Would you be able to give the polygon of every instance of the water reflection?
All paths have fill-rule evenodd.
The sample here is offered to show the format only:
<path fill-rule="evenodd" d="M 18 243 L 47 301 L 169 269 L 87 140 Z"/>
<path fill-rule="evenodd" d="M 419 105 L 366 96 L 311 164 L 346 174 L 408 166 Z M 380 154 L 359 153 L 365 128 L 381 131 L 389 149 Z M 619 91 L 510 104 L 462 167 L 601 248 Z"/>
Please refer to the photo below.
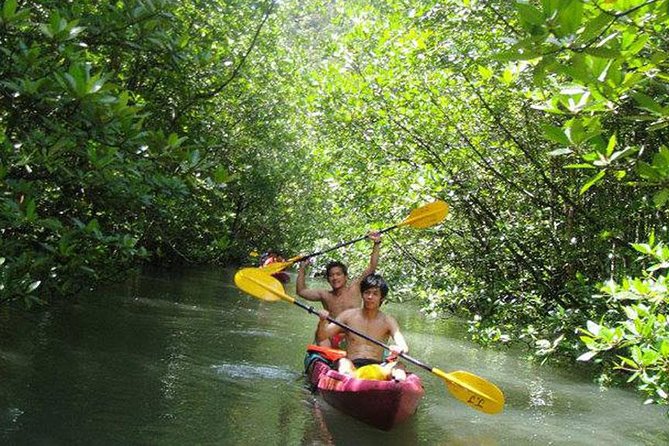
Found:
<path fill-rule="evenodd" d="M 390 432 L 378 431 L 335 410 L 307 389 L 301 373 L 305 346 L 311 339 L 317 319 L 291 304 L 262 302 L 244 295 L 231 285 L 233 270 L 201 269 L 174 271 L 154 271 L 64 305 L 56 305 L 32 313 L 0 308 L 0 444 L 182 444 L 373 445 L 380 444 L 414 445 L 669 445 L 669 429 L 663 408 L 642 406 L 640 395 L 620 388 L 604 391 L 575 371 L 528 364 L 518 353 L 483 349 L 466 341 L 466 325 L 456 319 L 425 319 L 413 306 L 392 304 L 385 309 L 397 318 L 417 359 L 446 371 L 466 370 L 496 383 L 505 393 L 507 404 L 504 413 L 492 417 L 475 412 L 451 396 L 440 378 L 408 364 L 409 369 L 420 374 L 427 392 L 414 418 Z"/>
<path fill-rule="evenodd" d="M 340 445 L 353 444 L 363 446 L 367 445 L 374 446 L 381 444 L 391 446 L 401 446 L 419 444 L 417 424 L 415 419 L 411 419 L 388 432 L 373 428 L 338 411 L 330 406 L 319 396 L 311 393 L 305 402 L 305 406 L 311 415 L 311 420 L 304 432 L 301 445 Z"/>

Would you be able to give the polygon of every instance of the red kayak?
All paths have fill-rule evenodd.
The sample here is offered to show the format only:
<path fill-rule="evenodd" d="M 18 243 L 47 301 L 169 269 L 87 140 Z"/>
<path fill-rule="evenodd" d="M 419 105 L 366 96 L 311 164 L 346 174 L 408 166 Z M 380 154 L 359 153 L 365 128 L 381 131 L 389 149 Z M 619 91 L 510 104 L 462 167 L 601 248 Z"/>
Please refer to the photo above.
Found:
<path fill-rule="evenodd" d="M 420 378 L 413 374 L 407 374 L 406 380 L 398 382 L 394 380 L 383 381 L 358 379 L 342 374 L 331 368 L 331 362 L 320 353 L 309 350 L 306 361 L 306 372 L 312 385 L 330 405 L 351 416 L 382 430 L 389 430 L 412 416 L 415 412 L 424 392 Z"/>

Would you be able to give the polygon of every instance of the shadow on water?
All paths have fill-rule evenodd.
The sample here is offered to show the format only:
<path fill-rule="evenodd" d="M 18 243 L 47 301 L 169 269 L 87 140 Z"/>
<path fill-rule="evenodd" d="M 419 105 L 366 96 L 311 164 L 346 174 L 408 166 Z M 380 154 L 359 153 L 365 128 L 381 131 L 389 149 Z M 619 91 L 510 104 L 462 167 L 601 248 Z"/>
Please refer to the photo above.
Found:
<path fill-rule="evenodd" d="M 641 405 L 642 398 L 636 393 L 618 389 L 602 390 L 574 371 L 528 364 L 517 354 L 484 349 L 466 341 L 466 325 L 456 319 L 430 320 L 408 305 L 390 304 L 385 310 L 398 318 L 416 358 L 446 371 L 467 370 L 498 384 L 508 400 L 502 415 L 488 416 L 475 412 L 451 396 L 440 378 L 418 369 L 427 392 L 414 418 L 390 432 L 379 431 L 341 413 L 307 390 L 302 371 L 304 347 L 311 339 L 317 319 L 290 304 L 262 302 L 242 294 L 232 284 L 232 270 L 202 269 L 193 270 L 152 271 L 62 305 L 55 305 L 31 313 L 4 307 L 0 312 L 0 444 L 38 444 L 42 445 L 101 444 L 350 445 L 382 444 L 393 445 L 660 445 L 669 444 L 669 425 L 663 408 Z M 294 294 L 294 281 L 286 289 Z"/>
<path fill-rule="evenodd" d="M 418 434 L 415 420 L 411 419 L 388 432 L 375 429 L 338 411 L 330 406 L 319 396 L 309 393 L 304 400 L 305 409 L 311 413 L 311 421 L 305 430 L 301 445 L 308 445 L 333 445 L 354 444 L 364 446 L 381 444 L 391 446 L 403 446 L 413 444 L 418 444 Z"/>

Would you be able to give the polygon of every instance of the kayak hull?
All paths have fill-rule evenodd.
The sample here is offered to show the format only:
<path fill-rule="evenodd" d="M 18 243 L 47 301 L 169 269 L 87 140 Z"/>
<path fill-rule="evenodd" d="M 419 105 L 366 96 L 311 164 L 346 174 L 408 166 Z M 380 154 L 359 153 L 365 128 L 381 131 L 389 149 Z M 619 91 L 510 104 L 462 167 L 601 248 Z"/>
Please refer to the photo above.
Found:
<path fill-rule="evenodd" d="M 424 390 L 420 378 L 413 374 L 408 374 L 406 380 L 399 382 L 392 380 L 387 381 L 367 380 L 358 379 L 342 374 L 331 368 L 327 361 L 314 361 L 307 367 L 307 374 L 312 387 L 332 406 L 349 415 L 381 430 L 388 430 L 405 421 L 414 414 L 420 401 L 424 394 Z"/>

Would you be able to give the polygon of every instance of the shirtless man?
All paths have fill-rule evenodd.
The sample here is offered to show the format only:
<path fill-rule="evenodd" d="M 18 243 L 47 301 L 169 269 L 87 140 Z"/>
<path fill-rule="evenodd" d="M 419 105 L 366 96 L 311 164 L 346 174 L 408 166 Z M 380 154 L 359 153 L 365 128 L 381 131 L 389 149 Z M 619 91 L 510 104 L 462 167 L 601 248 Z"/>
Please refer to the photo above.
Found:
<path fill-rule="evenodd" d="M 326 265 L 326 272 L 327 280 L 332 290 L 320 289 L 311 289 L 306 286 L 305 279 L 305 272 L 308 261 L 301 262 L 296 281 L 296 291 L 299 296 L 311 301 L 320 301 L 325 309 L 332 317 L 336 317 L 345 310 L 353 308 L 359 308 L 361 303 L 360 284 L 365 277 L 375 271 L 378 263 L 381 239 L 380 233 L 372 232 L 367 236 L 373 241 L 373 247 L 368 266 L 358 278 L 348 284 L 348 274 L 346 266 L 340 262 L 331 262 Z M 336 336 L 330 339 L 320 338 L 316 334 L 316 342 L 323 346 L 339 348 L 339 341 L 344 336 Z"/>
<path fill-rule="evenodd" d="M 392 316 L 384 314 L 379 308 L 388 293 L 388 287 L 385 281 L 380 275 L 370 274 L 363 279 L 360 285 L 363 301 L 362 307 L 343 311 L 335 320 L 340 323 L 348 326 L 370 337 L 386 343 L 389 338 L 393 338 L 394 344 L 389 347 L 391 352 L 390 358 L 408 352 L 408 346 L 396 320 Z M 338 333 L 346 333 L 347 345 L 347 356 L 339 360 L 339 372 L 350 374 L 357 368 L 371 364 L 380 364 L 383 360 L 383 348 L 356 335 L 333 323 L 328 323 L 326 310 L 320 313 L 321 320 L 318 327 L 317 336 L 324 339 L 333 336 Z M 402 369 L 393 369 L 393 377 L 401 380 L 406 376 Z"/>

